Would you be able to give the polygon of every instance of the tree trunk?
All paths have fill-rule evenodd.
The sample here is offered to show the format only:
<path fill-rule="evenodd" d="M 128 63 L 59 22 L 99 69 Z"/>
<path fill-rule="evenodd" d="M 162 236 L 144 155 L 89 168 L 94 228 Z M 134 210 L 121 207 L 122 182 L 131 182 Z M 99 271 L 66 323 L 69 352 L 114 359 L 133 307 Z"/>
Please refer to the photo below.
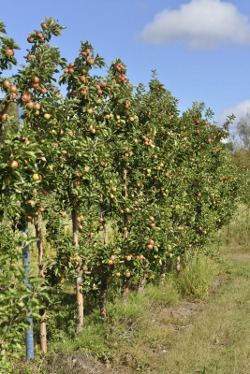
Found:
<path fill-rule="evenodd" d="M 38 253 L 38 266 L 39 276 L 43 278 L 44 278 L 43 259 L 43 255 L 44 251 L 43 250 L 43 236 L 40 221 L 38 217 L 34 217 L 34 223 L 36 236 L 38 239 L 37 243 Z M 40 346 L 41 350 L 43 353 L 47 353 L 47 347 L 46 326 L 46 308 L 42 308 L 39 312 L 40 316 L 41 316 L 40 323 Z"/>
<path fill-rule="evenodd" d="M 39 313 L 41 318 L 40 321 L 40 346 L 41 350 L 43 353 L 47 353 L 47 342 L 46 325 L 46 308 L 42 308 L 44 309 L 40 309 Z"/>
<path fill-rule="evenodd" d="M 44 277 L 43 260 L 44 251 L 43 248 L 43 236 L 41 227 L 38 215 L 37 217 L 34 218 L 34 223 L 36 236 L 38 239 L 37 243 L 38 255 L 38 265 L 39 275 L 40 277 Z"/>
<path fill-rule="evenodd" d="M 137 293 L 140 294 L 144 291 L 146 284 L 146 279 L 145 277 L 141 277 L 139 280 L 138 289 L 137 288 Z"/>
<path fill-rule="evenodd" d="M 130 291 L 129 284 L 130 279 L 126 277 L 124 277 L 122 281 L 122 289 L 121 291 L 122 301 L 125 302 L 127 301 Z"/>
<path fill-rule="evenodd" d="M 79 266 L 77 270 L 78 277 L 77 275 L 76 280 L 76 289 L 77 309 L 77 319 L 76 332 L 77 334 L 81 333 L 83 329 L 84 313 L 84 304 L 83 291 L 82 270 L 80 266 Z M 76 248 L 79 246 L 78 239 L 78 227 L 77 216 L 77 212 L 74 208 L 72 211 L 72 217 L 73 237 L 73 244 Z"/>

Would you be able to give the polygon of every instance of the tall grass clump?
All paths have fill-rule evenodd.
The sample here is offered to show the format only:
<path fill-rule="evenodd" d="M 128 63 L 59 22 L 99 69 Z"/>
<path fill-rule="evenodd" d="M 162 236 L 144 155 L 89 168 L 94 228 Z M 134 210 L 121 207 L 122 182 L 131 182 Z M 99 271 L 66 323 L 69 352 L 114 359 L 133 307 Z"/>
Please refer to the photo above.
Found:
<path fill-rule="evenodd" d="M 213 282 L 215 277 L 218 272 L 218 266 L 214 260 L 204 253 L 199 252 L 195 252 L 187 255 L 183 264 L 183 268 L 176 276 L 176 285 L 179 292 L 182 296 L 189 299 L 200 300 L 207 298 Z"/>

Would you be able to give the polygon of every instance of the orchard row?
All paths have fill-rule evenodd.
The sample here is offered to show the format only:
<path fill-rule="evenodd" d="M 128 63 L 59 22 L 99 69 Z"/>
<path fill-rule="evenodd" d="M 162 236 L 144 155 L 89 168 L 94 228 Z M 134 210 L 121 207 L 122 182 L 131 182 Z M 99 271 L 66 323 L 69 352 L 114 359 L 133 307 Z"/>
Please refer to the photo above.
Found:
<path fill-rule="evenodd" d="M 26 64 L 10 77 L 3 76 L 3 71 L 16 62 L 15 54 L 16 45 L 12 39 L 1 36 L 0 83 L 4 97 L 0 103 L 1 146 L 0 205 L 3 219 L 11 220 L 17 229 L 23 230 L 29 221 L 35 223 L 39 252 L 39 273 L 51 284 L 63 284 L 64 280 L 75 282 L 77 298 L 77 333 L 83 329 L 83 295 L 94 291 L 100 293 L 100 312 L 102 317 L 106 317 L 106 297 L 107 287 L 121 287 L 124 299 L 129 292 L 130 284 L 142 288 L 146 281 L 164 275 L 170 262 L 179 261 L 184 253 L 204 249 L 211 235 L 229 220 L 236 205 L 237 193 L 237 180 L 231 168 L 230 160 L 222 140 L 227 137 L 227 127 L 221 128 L 212 122 L 212 113 L 201 104 L 196 104 L 184 113 L 179 112 L 177 106 L 178 102 L 157 78 L 154 72 L 148 85 L 133 86 L 128 79 L 125 64 L 117 58 L 100 78 L 93 69 L 106 67 L 105 63 L 88 42 L 81 42 L 79 52 L 74 61 L 69 62 L 61 56 L 59 49 L 50 45 L 51 37 L 60 35 L 63 28 L 55 20 L 48 18 L 41 25 L 41 30 L 35 30 L 27 39 L 31 46 L 26 55 Z M 51 242 L 56 254 L 46 262 L 43 256 L 43 242 L 40 223 L 46 223 L 46 240 Z M 62 228 L 70 220 L 72 224 L 72 239 L 69 240 Z M 17 121 L 12 109 L 17 107 L 21 116 Z"/>

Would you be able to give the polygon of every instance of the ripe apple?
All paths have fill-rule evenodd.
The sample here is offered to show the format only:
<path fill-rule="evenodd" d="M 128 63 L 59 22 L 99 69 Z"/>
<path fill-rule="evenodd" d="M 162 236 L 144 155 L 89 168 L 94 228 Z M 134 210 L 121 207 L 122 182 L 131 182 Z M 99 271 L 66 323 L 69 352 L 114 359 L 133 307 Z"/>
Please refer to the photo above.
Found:
<path fill-rule="evenodd" d="M 47 90 L 45 87 L 41 87 L 40 90 L 41 93 L 44 94 L 48 91 Z"/>
<path fill-rule="evenodd" d="M 28 35 L 27 40 L 29 43 L 33 43 L 34 41 L 34 37 L 30 36 L 29 37 Z"/>
<path fill-rule="evenodd" d="M 21 100 L 25 102 L 29 102 L 31 100 L 31 96 L 28 94 L 26 93 L 21 95 Z"/>
<path fill-rule="evenodd" d="M 45 113 L 44 116 L 45 119 L 49 120 L 51 117 L 52 116 L 48 113 Z"/>
<path fill-rule="evenodd" d="M 3 82 L 3 87 L 8 88 L 9 88 L 11 84 L 10 85 L 10 81 L 6 80 Z"/>
<path fill-rule="evenodd" d="M 128 279 L 131 275 L 131 273 L 130 272 L 126 272 L 126 274 L 125 274 Z"/>
<path fill-rule="evenodd" d="M 108 260 L 108 265 L 113 265 L 113 260 L 111 259 Z"/>
<path fill-rule="evenodd" d="M 9 166 L 13 169 L 17 168 L 18 166 L 18 162 L 15 160 L 11 160 L 9 164 Z"/>
<path fill-rule="evenodd" d="M 132 257 L 131 255 L 126 255 L 125 258 L 126 261 L 131 261 Z"/>
<path fill-rule="evenodd" d="M 5 113 L 1 115 L 1 119 L 2 121 L 6 121 L 7 117 L 7 114 Z"/>
<path fill-rule="evenodd" d="M 32 177 L 33 180 L 36 181 L 41 181 L 42 180 L 42 176 L 40 174 L 36 173 L 34 173 Z"/>
<path fill-rule="evenodd" d="M 10 90 L 12 93 L 16 93 L 17 91 L 17 87 L 15 86 L 10 86 Z"/>
<path fill-rule="evenodd" d="M 30 101 L 26 104 L 26 108 L 30 109 L 34 108 L 34 102 Z"/>
<path fill-rule="evenodd" d="M 98 220 L 99 222 L 103 222 L 104 220 L 104 218 L 103 217 L 99 217 Z"/>
<path fill-rule="evenodd" d="M 40 24 L 43 29 L 47 29 L 47 24 L 44 22 L 43 22 Z"/>
<path fill-rule="evenodd" d="M 35 83 L 39 83 L 40 82 L 40 78 L 36 76 L 32 77 L 32 82 Z"/>
<path fill-rule="evenodd" d="M 12 49 L 8 48 L 5 50 L 5 54 L 8 56 L 14 56 L 14 51 Z"/>
<path fill-rule="evenodd" d="M 43 37 L 43 33 L 41 32 L 37 32 L 36 35 L 38 38 L 42 39 Z"/>
<path fill-rule="evenodd" d="M 115 273 L 116 277 L 120 277 L 121 275 L 121 273 L 119 272 L 117 272 Z"/>
<path fill-rule="evenodd" d="M 90 58 L 87 59 L 88 64 L 92 65 L 93 63 L 94 65 L 94 59 Z"/>

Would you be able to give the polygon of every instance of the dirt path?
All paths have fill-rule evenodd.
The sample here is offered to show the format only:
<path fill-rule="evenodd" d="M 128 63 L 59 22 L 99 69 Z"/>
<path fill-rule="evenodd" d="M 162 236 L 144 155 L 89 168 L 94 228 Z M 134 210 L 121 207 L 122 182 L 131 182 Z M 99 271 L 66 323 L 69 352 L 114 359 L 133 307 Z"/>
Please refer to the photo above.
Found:
<path fill-rule="evenodd" d="M 169 311 L 173 321 L 170 325 L 176 332 L 171 345 L 158 359 L 152 355 L 150 359 L 154 364 L 145 372 L 161 374 L 192 374 L 196 373 L 211 374 L 250 374 L 250 317 L 250 252 L 233 251 L 225 254 L 224 259 L 228 261 L 229 267 L 229 275 L 218 280 L 220 285 L 207 303 L 203 304 L 187 303 Z"/>

